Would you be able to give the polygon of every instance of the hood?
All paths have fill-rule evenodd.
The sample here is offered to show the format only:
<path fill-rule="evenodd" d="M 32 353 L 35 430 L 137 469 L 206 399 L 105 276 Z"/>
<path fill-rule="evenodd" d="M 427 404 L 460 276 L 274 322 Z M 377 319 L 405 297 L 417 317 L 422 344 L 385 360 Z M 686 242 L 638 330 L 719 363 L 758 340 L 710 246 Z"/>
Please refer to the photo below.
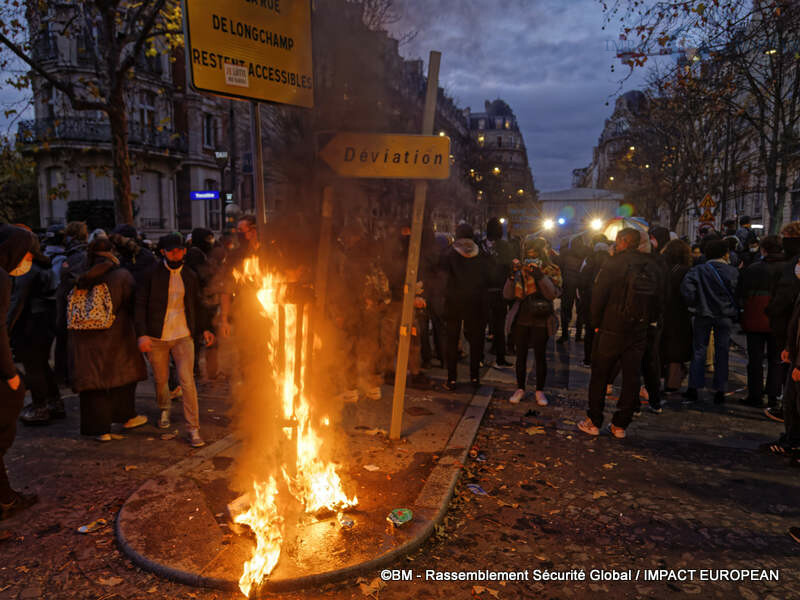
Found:
<path fill-rule="evenodd" d="M 453 248 L 457 253 L 466 258 L 473 258 L 477 256 L 479 252 L 478 245 L 471 239 L 464 238 L 456 240 L 453 244 Z"/>
<path fill-rule="evenodd" d="M 22 228 L 9 225 L 0 225 L 0 267 L 8 273 L 17 267 L 27 252 L 32 252 L 34 245 L 34 235 Z"/>
<path fill-rule="evenodd" d="M 107 273 L 117 267 L 117 264 L 111 260 L 103 260 L 94 265 L 80 276 L 77 281 L 77 287 L 81 289 L 88 289 L 100 282 Z"/>

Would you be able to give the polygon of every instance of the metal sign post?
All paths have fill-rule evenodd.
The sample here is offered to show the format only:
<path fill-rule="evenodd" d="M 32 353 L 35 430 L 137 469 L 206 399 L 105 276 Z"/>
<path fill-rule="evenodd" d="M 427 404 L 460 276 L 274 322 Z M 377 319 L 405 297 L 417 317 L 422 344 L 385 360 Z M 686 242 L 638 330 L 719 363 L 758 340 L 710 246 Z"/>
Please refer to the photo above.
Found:
<path fill-rule="evenodd" d="M 420 251 L 427 187 L 427 181 L 416 181 L 415 186 L 411 234 L 408 254 L 398 351 L 396 366 L 390 434 L 390 439 L 399 439 L 401 434 L 408 361 L 413 323 L 414 306 Z M 438 92 L 438 78 L 441 56 L 441 52 L 433 51 L 430 54 L 426 95 L 423 116 L 422 135 L 432 135 L 436 103 Z"/>
<path fill-rule="evenodd" d="M 252 109 L 254 113 L 255 161 L 254 170 L 254 174 L 256 178 L 255 186 L 256 198 L 256 223 L 258 231 L 259 239 L 263 244 L 266 239 L 266 204 L 264 183 L 263 162 L 263 154 L 260 106 L 258 102 L 252 102 Z"/>

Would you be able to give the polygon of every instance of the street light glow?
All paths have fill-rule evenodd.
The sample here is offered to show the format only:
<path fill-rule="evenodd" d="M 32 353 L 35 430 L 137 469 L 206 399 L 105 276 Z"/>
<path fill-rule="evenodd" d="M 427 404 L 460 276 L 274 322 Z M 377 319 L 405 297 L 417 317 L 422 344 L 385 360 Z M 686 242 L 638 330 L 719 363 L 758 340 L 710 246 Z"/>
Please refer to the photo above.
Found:
<path fill-rule="evenodd" d="M 499 220 L 499 221 L 501 224 L 505 224 L 506 223 L 506 219 L 503 217 L 502 216 Z"/>
<path fill-rule="evenodd" d="M 592 220 L 590 225 L 593 230 L 598 231 L 602 228 L 603 224 L 603 223 L 602 219 L 598 218 L 596 218 Z"/>
<path fill-rule="evenodd" d="M 501 172 L 501 168 L 500 170 L 499 166 L 495 166 L 493 169 L 493 173 L 496 175 L 499 175 Z"/>
<path fill-rule="evenodd" d="M 557 223 L 558 221 L 558 224 L 563 226 L 566 222 L 566 219 L 563 217 L 559 217 Z"/>
<path fill-rule="evenodd" d="M 552 230 L 555 224 L 553 220 L 551 219 L 545 219 L 543 222 L 543 228 L 546 230 Z"/>

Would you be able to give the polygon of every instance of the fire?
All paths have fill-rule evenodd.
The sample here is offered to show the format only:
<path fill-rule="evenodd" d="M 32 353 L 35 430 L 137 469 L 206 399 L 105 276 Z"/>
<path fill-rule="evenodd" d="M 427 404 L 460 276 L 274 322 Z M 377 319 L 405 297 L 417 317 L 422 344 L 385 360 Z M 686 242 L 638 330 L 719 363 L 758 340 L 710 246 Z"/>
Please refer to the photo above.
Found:
<path fill-rule="evenodd" d="M 263 315 L 271 324 L 267 345 L 266 367 L 275 369 L 277 386 L 275 393 L 280 400 L 281 411 L 286 424 L 283 428 L 285 447 L 296 452 L 294 464 L 286 462 L 279 469 L 289 493 L 302 505 L 304 513 L 336 512 L 357 505 L 357 497 L 347 498 L 334 464 L 324 461 L 319 455 L 324 442 L 312 424 L 311 409 L 305 388 L 305 360 L 302 354 L 309 331 L 308 313 L 300 306 L 286 302 L 287 282 L 275 273 L 263 273 L 256 258 L 245 260 L 243 273 L 234 272 L 236 277 L 258 285 L 256 295 L 263 310 Z M 275 475 L 271 475 L 263 482 L 254 481 L 250 508 L 234 517 L 235 522 L 248 525 L 256 536 L 256 547 L 250 560 L 246 562 L 239 583 L 241 591 L 248 597 L 251 589 L 267 578 L 279 560 L 283 539 L 284 519 L 279 511 L 276 499 L 280 495 Z M 323 426 L 329 426 L 328 416 L 320 420 Z M 319 338 L 313 338 L 315 350 L 319 347 Z"/>

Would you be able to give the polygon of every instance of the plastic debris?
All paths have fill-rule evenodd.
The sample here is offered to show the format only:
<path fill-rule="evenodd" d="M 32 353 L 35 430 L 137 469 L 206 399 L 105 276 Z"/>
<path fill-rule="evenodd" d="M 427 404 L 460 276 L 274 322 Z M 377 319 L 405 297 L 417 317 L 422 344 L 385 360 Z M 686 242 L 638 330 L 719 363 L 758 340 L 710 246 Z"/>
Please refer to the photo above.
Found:
<path fill-rule="evenodd" d="M 486 462 L 487 458 L 485 454 L 483 452 L 479 452 L 475 458 L 477 462 Z"/>
<path fill-rule="evenodd" d="M 81 526 L 76 530 L 80 533 L 85 534 L 93 532 L 98 530 L 102 528 L 107 525 L 107 521 L 101 518 L 94 521 L 86 525 Z"/>
<path fill-rule="evenodd" d="M 413 514 L 411 510 L 406 508 L 398 508 L 392 510 L 387 517 L 387 521 L 392 525 L 396 527 L 400 526 L 412 520 Z"/>
<path fill-rule="evenodd" d="M 488 496 L 488 494 L 480 485 L 476 484 L 466 484 L 466 486 L 472 493 L 477 495 Z"/>
<path fill-rule="evenodd" d="M 338 512 L 337 516 L 337 520 L 339 524 L 342 529 L 350 529 L 354 526 L 355 522 L 352 518 L 346 515 L 342 512 Z"/>
<path fill-rule="evenodd" d="M 364 465 L 364 469 L 369 471 L 372 472 L 380 470 L 380 467 L 377 466 L 372 464 L 367 464 L 369 465 Z"/>

